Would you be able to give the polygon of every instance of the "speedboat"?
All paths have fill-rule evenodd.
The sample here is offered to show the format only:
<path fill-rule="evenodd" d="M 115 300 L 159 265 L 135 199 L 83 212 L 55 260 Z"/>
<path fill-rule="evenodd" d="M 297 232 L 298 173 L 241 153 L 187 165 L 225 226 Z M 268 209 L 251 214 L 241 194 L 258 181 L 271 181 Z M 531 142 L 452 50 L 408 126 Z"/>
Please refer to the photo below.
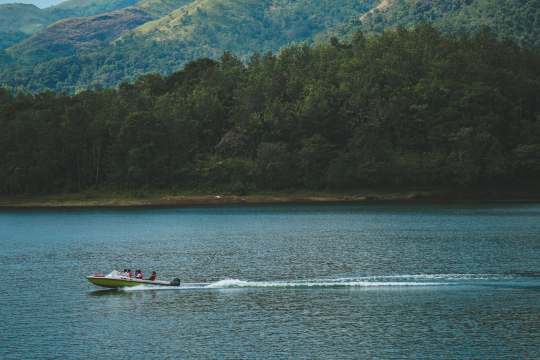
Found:
<path fill-rule="evenodd" d="M 114 289 L 118 288 L 131 287 L 143 285 L 166 286 L 180 286 L 180 280 L 177 278 L 170 281 L 151 280 L 137 279 L 132 277 L 128 277 L 117 271 L 110 272 L 112 273 L 106 275 L 102 274 L 96 274 L 89 276 L 87 276 L 87 280 L 91 283 L 97 286 Z"/>

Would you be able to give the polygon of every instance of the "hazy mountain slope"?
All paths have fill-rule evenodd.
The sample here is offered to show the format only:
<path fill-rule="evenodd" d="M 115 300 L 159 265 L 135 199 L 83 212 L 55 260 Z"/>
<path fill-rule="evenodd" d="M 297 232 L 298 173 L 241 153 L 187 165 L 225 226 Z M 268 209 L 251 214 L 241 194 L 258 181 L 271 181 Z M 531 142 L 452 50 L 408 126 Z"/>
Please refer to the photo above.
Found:
<path fill-rule="evenodd" d="M 28 39 L 9 49 L 8 53 L 24 62 L 30 62 L 43 61 L 72 55 L 76 52 L 104 46 L 121 34 L 155 18 L 160 14 L 167 13 L 184 4 L 189 0 L 144 0 L 137 5 L 93 16 L 68 18 L 57 22 L 40 31 Z"/>
<path fill-rule="evenodd" d="M 22 40 L 31 34 L 45 27 L 54 20 L 51 15 L 39 8 L 33 5 L 23 4 L 5 4 L 0 6 L 0 51 Z"/>
<path fill-rule="evenodd" d="M 33 33 L 49 24 L 52 20 L 52 15 L 33 5 L 25 4 L 6 4 L 4 5 L 0 5 L 0 32 L 20 32 L 29 34 Z"/>
<path fill-rule="evenodd" d="M 112 39 L 121 33 L 127 30 L 135 27 L 152 19 L 152 17 L 142 10 L 132 7 L 128 8 L 90 17 L 72 18 L 59 21 L 20 44 L 15 46 L 9 50 L 13 55 L 23 59 L 30 59 L 37 61 L 70 55 L 79 50 L 98 47 L 108 43 Z"/>
<path fill-rule="evenodd" d="M 26 37 L 39 31 L 56 21 L 64 18 L 87 15 L 96 15 L 101 13 L 118 9 L 131 5 L 140 0 L 69 0 L 56 6 L 44 9 L 41 9 L 33 5 L 16 3 L 0 5 L 0 49 L 7 47 L 10 45 L 22 40 Z"/>
<path fill-rule="evenodd" d="M 29 35 L 23 32 L 18 32 L 20 31 L 15 32 L 12 31 L 8 32 L 0 32 L 0 57 L 2 53 L 2 50 L 9 47 L 22 41 L 29 36 Z"/>

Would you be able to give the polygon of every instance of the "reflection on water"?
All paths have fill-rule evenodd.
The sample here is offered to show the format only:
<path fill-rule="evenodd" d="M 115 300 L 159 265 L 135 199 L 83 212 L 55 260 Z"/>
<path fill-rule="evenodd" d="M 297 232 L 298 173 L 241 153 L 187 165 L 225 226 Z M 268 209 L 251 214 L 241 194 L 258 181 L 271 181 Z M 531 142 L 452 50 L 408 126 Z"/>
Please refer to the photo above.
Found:
<path fill-rule="evenodd" d="M 0 212 L 0 273 L 6 274 L 0 292 L 0 359 L 97 358 L 139 359 L 188 358 L 305 358 L 316 359 L 399 358 L 540 358 L 540 205 L 463 205 L 383 205 L 272 206 L 115 211 L 103 210 Z M 128 267 L 158 272 L 160 279 L 182 278 L 181 288 L 138 288 L 122 290 L 99 290 L 86 282 L 85 275 Z"/>
<path fill-rule="evenodd" d="M 98 290 L 89 292 L 89 296 L 99 297 L 100 296 L 131 296 L 134 294 L 131 292 L 127 292 L 120 290 L 108 289 L 110 290 Z"/>

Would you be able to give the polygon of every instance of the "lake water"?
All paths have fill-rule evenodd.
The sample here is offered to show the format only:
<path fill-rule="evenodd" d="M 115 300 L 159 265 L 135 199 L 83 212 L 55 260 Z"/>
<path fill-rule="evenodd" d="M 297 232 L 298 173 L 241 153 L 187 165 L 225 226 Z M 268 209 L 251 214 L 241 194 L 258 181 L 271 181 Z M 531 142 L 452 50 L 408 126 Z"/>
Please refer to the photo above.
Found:
<path fill-rule="evenodd" d="M 211 359 L 276 358 L 309 359 L 408 358 L 540 358 L 540 204 L 497 204 L 493 205 L 304 205 L 128 210 L 0 211 L 0 273 L 4 276 L 0 290 L 0 359 L 183 359 L 196 358 Z M 179 289 L 134 289 L 123 291 L 101 291 L 86 281 L 87 274 L 126 268 L 158 271 L 160 279 L 181 278 L 185 284 Z"/>

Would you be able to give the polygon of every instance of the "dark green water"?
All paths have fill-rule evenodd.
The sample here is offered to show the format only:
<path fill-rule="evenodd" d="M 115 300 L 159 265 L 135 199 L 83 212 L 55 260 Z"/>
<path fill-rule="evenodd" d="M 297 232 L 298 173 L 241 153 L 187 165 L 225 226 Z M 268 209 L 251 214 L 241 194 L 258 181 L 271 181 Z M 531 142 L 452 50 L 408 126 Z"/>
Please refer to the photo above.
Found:
<path fill-rule="evenodd" d="M 540 205 L 366 205 L 276 206 L 115 211 L 101 210 L 0 212 L 0 271 L 4 278 L 0 290 L 0 359 L 68 359 L 105 358 L 124 359 L 249 358 L 338 359 L 383 358 L 540 358 Z M 181 289 L 136 289 L 128 291 L 99 291 L 84 279 L 88 274 L 126 268 L 157 271 L 162 280 L 179 276 L 185 283 Z"/>

